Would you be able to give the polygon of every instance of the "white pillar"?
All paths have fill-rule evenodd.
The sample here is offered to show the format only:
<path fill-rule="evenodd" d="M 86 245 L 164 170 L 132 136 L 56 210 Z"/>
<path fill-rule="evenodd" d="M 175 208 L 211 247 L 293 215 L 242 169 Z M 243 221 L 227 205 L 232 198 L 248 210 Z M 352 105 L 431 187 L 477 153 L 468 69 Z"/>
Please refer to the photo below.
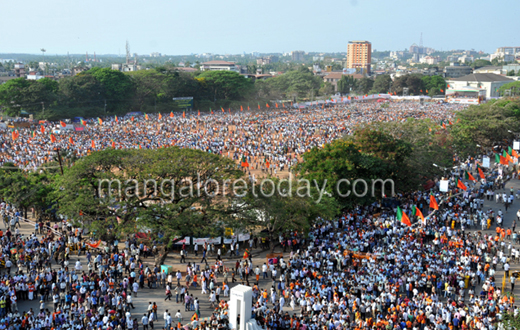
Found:
<path fill-rule="evenodd" d="M 230 293 L 229 310 L 229 321 L 232 329 L 237 329 L 237 316 L 240 315 L 240 322 L 239 326 L 240 330 L 246 330 L 246 323 L 251 319 L 252 297 L 252 288 L 247 286 L 242 285 L 238 285 L 231 289 Z M 240 310 L 238 310 L 239 306 L 238 301 L 240 301 Z"/>

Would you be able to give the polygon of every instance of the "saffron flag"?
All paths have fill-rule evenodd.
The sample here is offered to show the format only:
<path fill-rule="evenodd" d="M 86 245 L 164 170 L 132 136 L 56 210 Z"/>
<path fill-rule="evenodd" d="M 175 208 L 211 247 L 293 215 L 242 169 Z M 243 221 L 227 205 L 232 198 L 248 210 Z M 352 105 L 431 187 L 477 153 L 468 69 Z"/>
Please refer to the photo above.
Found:
<path fill-rule="evenodd" d="M 482 170 L 478 165 L 477 167 L 479 174 L 479 175 L 481 179 L 485 179 L 485 176 Z"/>
<path fill-rule="evenodd" d="M 415 206 L 414 207 L 414 215 L 420 217 L 424 223 L 425 219 L 420 209 Z"/>
<path fill-rule="evenodd" d="M 50 139 L 52 143 L 55 143 L 56 142 L 56 138 L 51 132 L 50 137 Z"/>
<path fill-rule="evenodd" d="M 116 123 L 118 123 L 118 119 L 117 115 L 115 115 L 115 119 Z"/>
<path fill-rule="evenodd" d="M 170 112 L 170 118 L 173 118 L 174 116 L 173 112 Z"/>
<path fill-rule="evenodd" d="M 247 108 L 249 112 L 250 108 L 249 104 L 248 103 L 248 107 Z"/>
<path fill-rule="evenodd" d="M 198 116 L 200 116 L 200 110 L 198 110 Z"/>
<path fill-rule="evenodd" d="M 434 194 L 430 194 L 430 202 L 429 207 L 435 210 L 439 210 L 437 202 L 434 196 L 432 195 Z"/>
<path fill-rule="evenodd" d="M 476 179 L 471 175 L 473 174 L 469 173 L 466 169 L 465 174 L 465 179 L 468 180 L 472 181 L 476 181 Z"/>
<path fill-rule="evenodd" d="M 12 133 L 12 139 L 13 141 L 17 139 L 19 135 L 19 134 L 18 132 L 13 130 Z"/>
<path fill-rule="evenodd" d="M 60 125 L 63 127 L 66 127 L 66 123 L 62 121 L 60 121 Z"/>
<path fill-rule="evenodd" d="M 69 137 L 69 143 L 73 145 L 74 145 L 74 141 L 73 141 L 72 137 Z"/>
<path fill-rule="evenodd" d="M 92 149 L 95 149 L 95 141 L 93 140 L 92 139 L 91 144 Z"/>
<path fill-rule="evenodd" d="M 134 120 L 134 116 L 130 116 L 132 117 L 130 118 L 133 123 Z"/>
<path fill-rule="evenodd" d="M 44 126 L 40 126 L 42 127 L 40 129 L 41 133 L 45 133 L 45 129 Z"/>
<path fill-rule="evenodd" d="M 275 108 L 278 108 L 278 103 L 275 103 Z"/>
<path fill-rule="evenodd" d="M 223 107 L 221 107 L 222 112 L 225 113 L 225 111 Z"/>
<path fill-rule="evenodd" d="M 101 240 L 96 241 L 98 242 L 92 244 L 90 243 L 85 243 L 92 248 L 98 248 L 100 246 L 101 242 Z"/>
<path fill-rule="evenodd" d="M 98 122 L 101 126 L 103 123 L 102 119 L 98 117 L 97 120 L 98 118 Z"/>
<path fill-rule="evenodd" d="M 158 115 L 158 120 L 161 120 L 162 118 L 162 116 L 160 112 Z"/>
<path fill-rule="evenodd" d="M 258 108 L 260 111 L 261 107 L 260 109 L 260 104 L 258 102 Z"/>
<path fill-rule="evenodd" d="M 116 147 L 115 143 L 112 139 L 112 148 L 115 149 Z"/>
<path fill-rule="evenodd" d="M 191 319 L 191 321 L 198 321 L 199 318 L 197 313 L 194 313 Z"/>
<path fill-rule="evenodd" d="M 182 115 L 184 119 L 185 117 L 185 111 L 183 111 L 183 115 Z"/>
<path fill-rule="evenodd" d="M 241 104 L 240 109 L 241 113 L 243 110 L 243 106 Z"/>
<path fill-rule="evenodd" d="M 467 188 L 463 183 L 461 180 L 457 179 L 456 178 L 457 183 L 456 181 L 456 186 L 459 188 L 463 190 L 467 190 Z"/>
<path fill-rule="evenodd" d="M 504 157 L 500 155 L 499 156 L 500 164 L 505 165 L 509 164 L 508 163 L 507 159 Z"/>
<path fill-rule="evenodd" d="M 407 215 L 403 212 L 399 206 L 397 208 L 397 214 L 396 216 L 398 221 L 399 221 L 407 225 L 407 226 L 411 226 L 411 223 Z"/>
<path fill-rule="evenodd" d="M 512 154 L 513 157 L 518 158 L 518 152 L 517 154 L 516 150 L 513 149 L 511 154 Z"/>
<path fill-rule="evenodd" d="M 269 108 L 270 108 L 269 104 L 267 103 L 266 102 L 266 107 Z"/>
<path fill-rule="evenodd" d="M 80 121 L 81 125 L 86 126 L 86 121 L 82 119 L 80 119 Z"/>
<path fill-rule="evenodd" d="M 145 112 L 144 118 L 145 116 L 145 120 L 148 120 L 149 118 L 147 114 Z"/>

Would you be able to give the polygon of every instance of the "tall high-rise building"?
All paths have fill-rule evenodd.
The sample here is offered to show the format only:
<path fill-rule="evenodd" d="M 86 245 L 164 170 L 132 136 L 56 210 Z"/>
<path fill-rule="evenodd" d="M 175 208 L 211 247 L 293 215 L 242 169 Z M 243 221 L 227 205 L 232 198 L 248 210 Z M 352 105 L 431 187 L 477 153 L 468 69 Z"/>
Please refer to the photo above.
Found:
<path fill-rule="evenodd" d="M 292 51 L 292 61 L 297 61 L 295 62 L 304 61 L 304 56 L 305 52 L 303 51 Z"/>
<path fill-rule="evenodd" d="M 368 41 L 349 41 L 347 52 L 347 60 L 346 65 L 347 69 L 360 69 L 364 73 L 370 73 L 371 67 L 371 43 Z"/>

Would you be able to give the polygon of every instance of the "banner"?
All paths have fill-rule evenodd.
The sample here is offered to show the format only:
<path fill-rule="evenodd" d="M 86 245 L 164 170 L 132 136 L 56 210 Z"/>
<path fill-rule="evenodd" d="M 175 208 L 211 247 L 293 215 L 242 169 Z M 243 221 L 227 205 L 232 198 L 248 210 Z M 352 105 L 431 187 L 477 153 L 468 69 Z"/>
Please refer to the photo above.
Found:
<path fill-rule="evenodd" d="M 448 192 L 449 185 L 449 181 L 447 180 L 441 180 L 440 183 L 439 190 L 442 192 Z"/>
<path fill-rule="evenodd" d="M 240 241 L 248 241 L 250 238 L 250 234 L 239 234 L 238 239 Z"/>
<path fill-rule="evenodd" d="M 177 245 L 181 245 L 183 244 L 190 245 L 190 237 L 184 237 L 184 238 L 180 240 L 175 243 Z M 178 237 L 174 238 L 177 239 L 177 238 Z"/>
<path fill-rule="evenodd" d="M 233 241 L 233 239 L 229 238 L 224 238 L 224 244 L 231 244 Z"/>
<path fill-rule="evenodd" d="M 519 150 L 520 148 L 520 141 L 514 141 L 513 144 L 513 149 L 515 150 Z"/>
<path fill-rule="evenodd" d="M 221 237 L 216 237 L 218 238 L 192 238 L 193 244 L 203 245 L 204 243 L 213 244 L 221 244 Z"/>
<path fill-rule="evenodd" d="M 482 162 L 482 166 L 486 168 L 489 168 L 490 166 L 490 158 L 486 156 L 484 156 Z"/>

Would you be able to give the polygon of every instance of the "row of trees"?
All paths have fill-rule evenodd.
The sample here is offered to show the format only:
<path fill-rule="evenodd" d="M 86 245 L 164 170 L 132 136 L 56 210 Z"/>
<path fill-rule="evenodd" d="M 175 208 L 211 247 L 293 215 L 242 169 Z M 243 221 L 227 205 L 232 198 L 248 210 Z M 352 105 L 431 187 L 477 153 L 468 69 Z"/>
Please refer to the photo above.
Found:
<path fill-rule="evenodd" d="M 0 105 L 11 116 L 18 115 L 23 110 L 37 114 L 37 118 L 54 120 L 79 116 L 89 117 L 102 116 L 106 114 L 123 114 L 129 111 L 162 112 L 176 111 L 172 98 L 177 97 L 190 96 L 194 97 L 195 107 L 202 110 L 223 106 L 236 108 L 249 102 L 263 104 L 268 100 L 279 99 L 289 99 L 293 100 L 311 98 L 321 95 L 329 95 L 335 91 L 330 83 L 326 84 L 305 67 L 300 65 L 297 69 L 267 80 L 257 80 L 256 83 L 235 72 L 229 71 L 212 71 L 185 73 L 172 66 L 161 66 L 154 69 L 124 73 L 106 68 L 94 68 L 74 76 L 55 81 L 47 78 L 36 81 L 20 78 L 11 80 L 0 86 Z"/>
<path fill-rule="evenodd" d="M 365 78 L 357 79 L 349 75 L 344 75 L 338 82 L 338 91 L 343 94 L 357 93 L 360 94 L 369 94 L 392 93 L 403 94 L 404 88 L 408 88 L 409 95 L 429 95 L 431 96 L 443 94 L 446 88 L 446 82 L 444 78 L 440 76 L 424 76 L 420 74 L 411 74 L 397 77 L 393 80 L 389 75 L 378 75 L 375 79 Z"/>

